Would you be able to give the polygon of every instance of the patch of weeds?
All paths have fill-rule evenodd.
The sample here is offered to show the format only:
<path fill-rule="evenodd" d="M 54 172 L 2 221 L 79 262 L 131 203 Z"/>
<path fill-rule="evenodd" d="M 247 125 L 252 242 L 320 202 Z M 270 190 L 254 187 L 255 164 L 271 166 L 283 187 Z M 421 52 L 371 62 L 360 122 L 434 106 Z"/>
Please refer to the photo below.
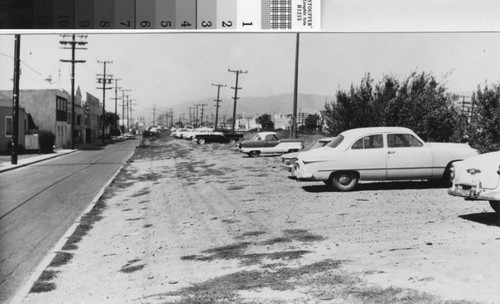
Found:
<path fill-rule="evenodd" d="M 241 186 L 240 186 L 231 186 L 226 189 L 230 191 L 237 190 L 245 189 L 245 187 Z"/>
<path fill-rule="evenodd" d="M 279 243 L 286 243 L 294 241 L 290 238 L 282 237 L 275 237 L 277 238 L 270 239 L 261 243 L 264 245 L 269 245 L 267 246 L 273 245 Z"/>
<path fill-rule="evenodd" d="M 131 218 L 125 220 L 127 221 L 135 221 L 145 219 L 141 217 L 137 217 L 139 218 Z"/>
<path fill-rule="evenodd" d="M 313 275 L 338 268 L 342 264 L 338 261 L 327 260 L 316 263 L 296 268 L 283 268 L 273 271 L 263 270 L 265 271 L 243 271 L 219 277 L 176 291 L 166 294 L 172 296 L 182 296 L 180 303 L 192 303 L 186 302 L 182 299 L 200 299 L 200 302 L 194 303 L 235 303 L 238 298 L 238 292 L 244 290 L 253 290 L 267 288 L 283 291 L 294 289 L 296 284 L 297 280 L 306 275 Z M 208 302 L 206 301 L 216 299 L 216 302 Z"/>
<path fill-rule="evenodd" d="M 134 209 L 130 208 L 126 208 L 128 209 L 123 209 L 122 212 L 132 211 Z"/>
<path fill-rule="evenodd" d="M 37 293 L 48 292 L 52 291 L 56 289 L 56 287 L 55 283 L 51 282 L 42 282 L 36 281 L 31 288 L 29 292 L 30 293 Z"/>
<path fill-rule="evenodd" d="M 300 250 L 296 251 L 287 251 L 268 253 L 259 253 L 243 255 L 242 257 L 241 265 L 246 266 L 261 264 L 263 259 L 276 260 L 294 260 L 302 258 L 304 254 L 310 253 L 310 251 Z"/>
<path fill-rule="evenodd" d="M 290 229 L 288 230 L 284 230 L 285 237 L 290 238 L 297 241 L 305 242 L 322 241 L 326 239 L 323 236 L 315 235 L 311 233 L 306 230 L 298 229 Z"/>
<path fill-rule="evenodd" d="M 35 293 L 48 292 L 56 289 L 56 287 L 55 283 L 49 281 L 54 280 L 59 272 L 60 271 L 48 270 L 44 270 L 40 276 L 30 289 L 29 293 Z"/>
<path fill-rule="evenodd" d="M 144 228 L 150 228 L 154 226 L 151 224 L 147 224 L 142 227 Z"/>
<path fill-rule="evenodd" d="M 198 259 L 203 258 L 203 256 L 195 255 L 190 255 L 186 256 L 182 256 L 181 259 L 182 260 L 189 260 L 191 261 L 196 260 L 200 260 Z"/>
<path fill-rule="evenodd" d="M 221 221 L 224 223 L 231 224 L 236 223 L 241 221 L 239 220 L 226 219 Z"/>
<path fill-rule="evenodd" d="M 137 204 L 143 204 L 149 202 L 145 200 L 143 201 L 141 201 Z"/>
<path fill-rule="evenodd" d="M 143 265 L 137 265 L 133 266 L 125 267 L 121 269 L 120 268 L 120 272 L 127 273 L 131 273 L 142 270 L 145 266 L 145 264 L 141 264 Z"/>
<path fill-rule="evenodd" d="M 149 174 L 144 174 L 137 178 L 138 181 L 156 181 L 162 177 L 162 175 L 158 173 L 147 173 Z"/>
<path fill-rule="evenodd" d="M 251 237 L 255 237 L 263 234 L 267 234 L 266 233 L 265 231 L 250 231 L 252 232 L 247 232 L 242 234 L 242 235 L 238 237 L 240 238 Z"/>
<path fill-rule="evenodd" d="M 66 252 L 62 251 L 58 251 L 55 256 L 51 262 L 48 267 L 54 267 L 54 268 L 62 266 L 67 264 L 72 259 L 74 255 L 71 253 Z"/>
<path fill-rule="evenodd" d="M 103 211 L 106 207 L 106 205 L 104 201 L 100 199 L 89 212 L 85 213 L 80 219 L 79 223 L 75 230 L 68 238 L 66 242 L 62 248 L 62 250 L 75 250 L 79 247 L 76 244 L 81 241 L 84 236 L 92 229 L 95 222 L 99 221 L 103 218 L 101 215 Z"/>
<path fill-rule="evenodd" d="M 133 195 L 131 196 L 133 197 L 137 197 L 146 195 L 150 193 L 149 188 L 146 187 L 146 188 L 141 189 L 140 191 Z"/>
<path fill-rule="evenodd" d="M 233 259 L 241 257 L 243 252 L 250 244 L 251 243 L 245 242 L 240 242 L 242 243 L 238 243 L 220 247 L 215 248 L 202 251 L 202 253 L 207 253 L 212 255 L 205 258 L 203 259 L 209 261 L 219 259 Z"/>

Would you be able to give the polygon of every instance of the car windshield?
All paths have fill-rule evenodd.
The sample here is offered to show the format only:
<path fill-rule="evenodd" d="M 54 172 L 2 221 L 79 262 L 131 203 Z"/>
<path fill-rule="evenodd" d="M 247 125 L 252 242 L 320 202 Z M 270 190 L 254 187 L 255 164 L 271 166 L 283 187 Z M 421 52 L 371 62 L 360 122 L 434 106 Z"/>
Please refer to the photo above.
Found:
<path fill-rule="evenodd" d="M 259 135 L 257 134 L 253 136 L 250 140 L 252 141 L 256 141 L 261 140 Z"/>
<path fill-rule="evenodd" d="M 326 147 L 335 148 L 343 141 L 344 137 L 343 135 L 338 135 L 340 136 L 335 137 L 332 141 L 327 144 Z"/>

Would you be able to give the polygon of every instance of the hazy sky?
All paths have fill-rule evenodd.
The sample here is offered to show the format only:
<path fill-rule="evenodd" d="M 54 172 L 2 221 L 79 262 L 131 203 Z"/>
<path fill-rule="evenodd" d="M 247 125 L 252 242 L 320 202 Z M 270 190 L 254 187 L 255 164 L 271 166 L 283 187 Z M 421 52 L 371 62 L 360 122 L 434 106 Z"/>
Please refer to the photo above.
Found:
<path fill-rule="evenodd" d="M 103 65 L 96 62 L 104 60 L 113 61 L 108 67 L 107 73 L 122 79 L 118 86 L 131 90 L 131 98 L 135 99 L 137 114 L 142 116 L 151 115 L 153 106 L 162 111 L 167 110 L 171 105 L 208 98 L 215 99 L 217 90 L 211 83 L 228 84 L 227 88 L 222 89 L 222 98 L 228 99 L 234 94 L 230 87 L 235 85 L 235 73 L 228 73 L 228 69 L 249 71 L 240 76 L 240 96 L 266 96 L 293 92 L 296 33 L 150 33 L 146 34 L 92 34 L 87 37 L 87 50 L 78 50 L 76 58 L 86 60 L 86 63 L 76 65 L 76 82 L 83 90 L 102 99 L 102 90 L 96 90 L 96 74 L 103 73 Z M 466 95 L 485 83 L 498 83 L 500 79 L 500 33 L 300 33 L 299 93 L 305 93 L 333 96 L 338 88 L 347 89 L 352 83 L 357 84 L 368 71 L 377 82 L 386 74 L 394 75 L 402 79 L 414 71 L 431 73 L 451 91 Z M 51 75 L 54 87 L 63 88 L 70 92 L 70 64 L 58 60 L 71 58 L 71 50 L 60 49 L 60 35 L 36 35 L 21 35 L 21 48 L 22 72 L 20 89 L 45 88 L 52 86 L 44 79 Z M 0 89 L 12 90 L 14 35 L 0 34 Z M 114 90 L 106 90 L 106 105 L 114 96 Z"/>

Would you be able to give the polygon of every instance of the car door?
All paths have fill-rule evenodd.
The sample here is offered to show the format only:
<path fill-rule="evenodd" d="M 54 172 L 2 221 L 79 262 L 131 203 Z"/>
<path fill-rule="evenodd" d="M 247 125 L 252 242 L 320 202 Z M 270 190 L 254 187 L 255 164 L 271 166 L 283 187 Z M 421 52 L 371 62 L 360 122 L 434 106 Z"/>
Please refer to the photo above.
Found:
<path fill-rule="evenodd" d="M 411 134 L 401 133 L 399 134 L 387 134 L 387 179 L 391 180 L 418 179 L 427 179 L 432 177 L 432 155 L 430 149 L 419 139 Z"/>
<path fill-rule="evenodd" d="M 374 134 L 376 135 L 371 135 L 360 138 L 351 146 L 346 156 L 348 169 L 353 169 L 360 173 L 360 180 L 386 180 L 387 154 L 387 150 L 384 146 L 383 138 L 383 134 Z"/>

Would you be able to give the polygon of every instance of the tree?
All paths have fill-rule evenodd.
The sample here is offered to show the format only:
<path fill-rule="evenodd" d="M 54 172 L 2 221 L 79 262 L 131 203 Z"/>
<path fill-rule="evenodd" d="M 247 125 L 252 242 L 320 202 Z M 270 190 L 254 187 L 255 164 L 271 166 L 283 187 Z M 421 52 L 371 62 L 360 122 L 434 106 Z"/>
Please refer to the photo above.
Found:
<path fill-rule="evenodd" d="M 500 150 L 499 131 L 500 122 L 499 115 L 500 89 L 500 85 L 496 84 L 491 86 L 486 85 L 483 90 L 479 85 L 476 92 L 472 96 L 472 102 L 476 107 L 471 119 L 470 134 L 471 143 L 482 152 L 486 152 Z"/>
<path fill-rule="evenodd" d="M 318 123 L 320 119 L 320 116 L 317 114 L 309 114 L 305 119 L 305 131 L 308 132 L 314 132 L 317 127 L 318 127 Z"/>
<path fill-rule="evenodd" d="M 256 119 L 257 124 L 258 123 L 261 124 L 263 130 L 266 131 L 273 131 L 274 129 L 274 123 L 272 120 L 270 115 L 268 114 L 264 114 L 260 116 Z"/>

